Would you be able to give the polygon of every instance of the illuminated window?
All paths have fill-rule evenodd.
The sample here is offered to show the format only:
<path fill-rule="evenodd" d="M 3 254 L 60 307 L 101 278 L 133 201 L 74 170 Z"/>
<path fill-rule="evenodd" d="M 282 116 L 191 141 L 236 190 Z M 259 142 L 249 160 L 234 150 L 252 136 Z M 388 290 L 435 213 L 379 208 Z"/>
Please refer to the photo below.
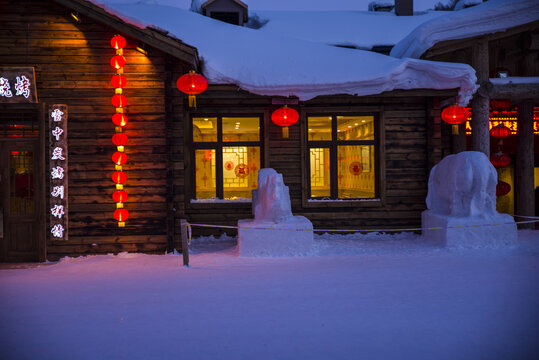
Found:
<path fill-rule="evenodd" d="M 375 116 L 307 116 L 307 144 L 309 151 L 309 172 L 310 176 L 309 191 L 311 199 L 349 199 L 376 198 L 376 193 Z"/>
<path fill-rule="evenodd" d="M 212 199 L 238 200 L 251 198 L 251 190 L 258 188 L 257 179 L 261 156 L 260 133 L 261 117 L 198 117 L 192 119 L 195 171 L 195 192 L 194 196 L 197 200 Z"/>

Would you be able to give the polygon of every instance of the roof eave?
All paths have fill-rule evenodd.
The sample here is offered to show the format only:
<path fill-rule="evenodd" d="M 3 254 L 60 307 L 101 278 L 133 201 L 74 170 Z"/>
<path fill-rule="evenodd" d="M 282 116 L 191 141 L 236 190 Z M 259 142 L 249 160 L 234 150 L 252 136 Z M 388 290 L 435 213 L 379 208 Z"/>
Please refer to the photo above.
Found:
<path fill-rule="evenodd" d="M 95 21 L 102 23 L 111 27 L 126 35 L 158 49 L 174 57 L 193 65 L 196 69 L 200 66 L 197 48 L 184 43 L 179 40 L 154 29 L 148 28 L 143 29 L 131 24 L 127 23 L 116 15 L 112 14 L 95 4 L 86 0 L 52 0 L 79 13 L 79 15 L 85 16 Z"/>

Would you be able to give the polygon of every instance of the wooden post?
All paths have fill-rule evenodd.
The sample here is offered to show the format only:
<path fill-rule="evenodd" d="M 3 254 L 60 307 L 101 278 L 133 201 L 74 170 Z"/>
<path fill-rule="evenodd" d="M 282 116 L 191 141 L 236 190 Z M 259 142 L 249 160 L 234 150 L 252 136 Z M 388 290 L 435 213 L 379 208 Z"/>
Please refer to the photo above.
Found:
<path fill-rule="evenodd" d="M 187 222 L 185 219 L 181 219 L 181 237 L 182 243 L 181 241 L 182 246 L 183 264 L 185 266 L 189 266 L 189 258 L 188 239 L 188 235 Z"/>
<path fill-rule="evenodd" d="M 517 149 L 515 182 L 516 206 L 516 214 L 524 216 L 534 216 L 535 210 L 534 166 L 534 145 L 533 122 L 533 103 L 530 101 L 524 101 L 518 104 L 517 117 L 518 124 L 517 133 Z M 520 228 L 534 228 L 534 223 L 529 224 L 521 224 Z"/>
<path fill-rule="evenodd" d="M 483 152 L 489 157 L 490 153 L 489 115 L 489 105 L 490 99 L 483 91 L 478 91 L 474 96 L 471 102 L 472 122 L 472 150 Z M 489 83 L 489 65 L 488 42 L 486 39 L 480 39 L 474 44 L 473 51 L 473 66 L 476 72 L 478 83 L 483 87 Z"/>

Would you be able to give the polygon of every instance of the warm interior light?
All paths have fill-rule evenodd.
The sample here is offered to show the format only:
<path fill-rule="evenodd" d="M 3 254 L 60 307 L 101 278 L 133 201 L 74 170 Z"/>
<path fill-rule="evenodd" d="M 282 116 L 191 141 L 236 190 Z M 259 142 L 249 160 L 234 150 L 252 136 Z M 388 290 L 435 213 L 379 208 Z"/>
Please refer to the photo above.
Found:
<path fill-rule="evenodd" d="M 147 49 L 146 51 L 142 46 L 144 45 L 141 46 L 137 46 L 136 49 L 136 50 L 145 55 L 148 55 Z"/>
<path fill-rule="evenodd" d="M 80 17 L 79 19 L 78 13 L 72 12 L 70 13 L 72 14 L 70 14 L 73 19 L 77 22 L 81 22 Z"/>

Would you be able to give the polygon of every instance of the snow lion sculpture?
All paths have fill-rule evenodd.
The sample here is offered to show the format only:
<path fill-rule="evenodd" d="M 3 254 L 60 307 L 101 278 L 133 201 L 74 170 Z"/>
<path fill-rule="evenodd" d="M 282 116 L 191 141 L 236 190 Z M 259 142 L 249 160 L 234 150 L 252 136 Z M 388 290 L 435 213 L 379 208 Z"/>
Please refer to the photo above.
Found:
<path fill-rule="evenodd" d="M 438 229 L 424 230 L 424 235 L 445 245 L 458 246 L 481 246 L 491 244 L 504 244 L 516 242 L 516 225 L 512 217 L 506 214 L 501 214 L 496 211 L 496 196 L 497 172 L 485 154 L 473 151 L 469 151 L 447 156 L 432 168 L 428 181 L 427 210 L 422 213 L 422 228 L 442 227 Z"/>

